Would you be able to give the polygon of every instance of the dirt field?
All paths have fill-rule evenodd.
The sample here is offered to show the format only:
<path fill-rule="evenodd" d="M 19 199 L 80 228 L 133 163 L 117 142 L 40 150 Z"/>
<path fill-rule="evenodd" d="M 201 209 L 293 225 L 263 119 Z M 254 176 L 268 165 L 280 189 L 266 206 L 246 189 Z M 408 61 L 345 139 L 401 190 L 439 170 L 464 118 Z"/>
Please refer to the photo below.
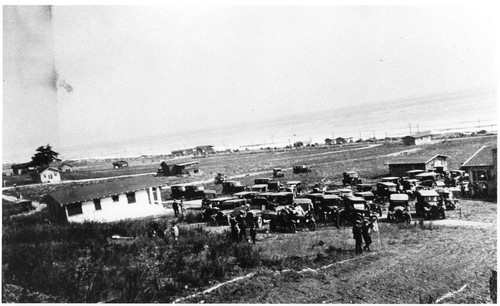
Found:
<path fill-rule="evenodd" d="M 407 226 L 386 223 L 381 219 L 379 232 L 371 235 L 374 241 L 372 251 L 360 256 L 354 255 L 354 243 L 350 228 L 335 229 L 331 224 L 318 223 L 318 230 L 314 232 L 304 231 L 296 234 L 268 233 L 267 226 L 259 231 L 257 244 L 251 248 L 259 250 L 261 265 L 252 269 L 233 267 L 229 276 L 220 281 L 226 281 L 253 273 L 251 277 L 224 285 L 206 294 L 199 294 L 187 299 L 182 298 L 198 293 L 216 284 L 198 288 L 194 287 L 176 292 L 176 297 L 185 303 L 330 303 L 432 303 L 449 293 L 466 288 L 441 302 L 446 303 L 489 303 L 488 279 L 497 262 L 497 202 L 461 199 L 461 211 L 447 211 L 447 225 L 437 222 L 413 223 Z M 255 177 L 271 177 L 273 167 L 282 167 L 286 175 L 281 181 L 300 180 L 306 184 L 317 182 L 321 179 L 340 182 L 343 171 L 356 170 L 365 181 L 374 181 L 387 174 L 388 168 L 385 163 L 396 156 L 404 156 L 409 158 L 430 157 L 436 154 L 450 155 L 450 169 L 455 169 L 472 154 L 484 145 L 496 145 L 496 137 L 478 137 L 465 139 L 452 139 L 417 147 L 407 147 L 397 143 L 367 144 L 328 148 L 321 147 L 275 152 L 270 151 L 244 152 L 225 155 L 215 155 L 199 159 L 203 174 L 196 177 L 160 177 L 167 185 L 196 181 L 205 181 L 205 188 L 220 189 L 211 183 L 216 172 L 222 172 L 237 177 L 246 185 L 251 185 Z M 114 174 L 125 175 L 151 172 L 162 159 L 149 158 L 143 162 L 129 163 L 131 169 L 115 172 L 99 167 L 109 167 L 106 162 L 86 163 L 85 178 L 92 177 L 94 169 L 100 178 Z M 25 199 L 39 200 L 44 193 L 65 188 L 76 188 L 97 181 L 77 182 L 19 187 Z M 314 170 L 310 173 L 297 175 L 292 174 L 291 167 L 300 164 L 309 165 Z M 207 227 L 214 232 L 226 231 L 228 227 Z M 7 189 L 2 193 L 13 196 L 15 191 Z M 195 225 L 180 224 L 181 228 Z M 164 197 L 169 197 L 166 190 Z"/>

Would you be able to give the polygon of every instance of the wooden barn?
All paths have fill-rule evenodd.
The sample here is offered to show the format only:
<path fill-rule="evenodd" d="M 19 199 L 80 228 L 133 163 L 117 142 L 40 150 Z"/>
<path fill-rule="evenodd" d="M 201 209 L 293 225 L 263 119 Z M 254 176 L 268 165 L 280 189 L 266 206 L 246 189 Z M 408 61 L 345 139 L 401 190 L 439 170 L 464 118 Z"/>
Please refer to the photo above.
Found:
<path fill-rule="evenodd" d="M 451 157 L 444 155 L 439 155 L 439 154 L 429 158 L 402 159 L 397 159 L 386 163 L 389 167 L 390 176 L 399 177 L 404 176 L 407 171 L 414 170 L 421 170 L 428 171 L 443 172 L 448 170 L 448 163 L 447 159 Z"/>
<path fill-rule="evenodd" d="M 61 172 L 73 172 L 74 170 L 72 165 L 65 163 L 62 164 L 58 167 Z"/>
<path fill-rule="evenodd" d="M 481 181 L 486 182 L 496 183 L 497 171 L 497 156 L 496 147 L 484 146 L 481 148 L 468 159 L 463 163 L 460 169 L 468 172 L 469 176 L 470 183 L 481 182 Z"/>
<path fill-rule="evenodd" d="M 150 176 L 143 176 L 116 181 L 79 187 L 70 187 L 50 193 L 43 198 L 42 202 L 47 204 L 50 219 L 55 222 L 83 222 L 87 221 L 108 222 L 126 219 L 138 218 L 167 213 L 162 204 L 160 189 L 163 184 L 160 180 Z"/>
<path fill-rule="evenodd" d="M 35 164 L 32 162 L 26 162 L 28 163 L 14 164 L 11 167 L 13 175 L 17 175 L 24 174 L 34 171 L 35 171 Z"/>

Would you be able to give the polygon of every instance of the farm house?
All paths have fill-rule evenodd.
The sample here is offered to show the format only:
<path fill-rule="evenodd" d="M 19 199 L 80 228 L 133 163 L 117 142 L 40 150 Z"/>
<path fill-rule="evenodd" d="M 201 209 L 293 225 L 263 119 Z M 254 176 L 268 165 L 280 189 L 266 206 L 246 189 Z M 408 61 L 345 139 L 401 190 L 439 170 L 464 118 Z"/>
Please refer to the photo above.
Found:
<path fill-rule="evenodd" d="M 75 188 L 68 187 L 67 189 L 52 192 L 45 196 L 42 202 L 46 203 L 49 212 L 50 220 L 57 222 L 82 222 L 87 221 L 106 222 L 145 217 L 155 215 L 165 214 L 166 211 L 162 204 L 161 193 L 160 193 L 162 182 L 151 176 L 145 177 L 133 178 Z"/>
<path fill-rule="evenodd" d="M 467 171 L 469 175 L 470 183 L 473 183 L 483 181 L 487 182 L 496 183 L 497 163 L 496 147 L 492 148 L 493 147 L 484 146 L 481 148 L 468 159 L 463 163 L 460 169 Z"/>
<path fill-rule="evenodd" d="M 198 161 L 192 161 L 180 163 L 173 164 L 169 164 L 165 161 L 161 163 L 159 169 L 158 167 L 157 175 L 162 176 L 188 175 L 192 175 L 200 173 L 199 172 L 198 165 Z"/>
<path fill-rule="evenodd" d="M 60 170 L 56 168 L 50 167 L 42 169 L 41 169 L 38 174 L 38 180 L 42 183 L 47 183 L 60 182 L 61 180 Z"/>

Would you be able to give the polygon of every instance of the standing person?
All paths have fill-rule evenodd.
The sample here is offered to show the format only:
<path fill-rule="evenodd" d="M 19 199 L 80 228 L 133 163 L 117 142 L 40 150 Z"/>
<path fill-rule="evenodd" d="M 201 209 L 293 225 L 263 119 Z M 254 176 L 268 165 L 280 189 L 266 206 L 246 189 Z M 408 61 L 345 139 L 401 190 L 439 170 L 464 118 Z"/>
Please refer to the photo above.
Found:
<path fill-rule="evenodd" d="M 179 208 L 180 212 L 182 218 L 184 218 L 185 212 L 186 210 L 183 202 L 183 198 L 181 198 L 181 200 L 179 204 Z"/>
<path fill-rule="evenodd" d="M 256 223 L 252 222 L 250 224 L 250 236 L 253 244 L 257 243 L 256 242 L 256 233 L 255 224 Z"/>
<path fill-rule="evenodd" d="M 175 217 L 178 217 L 179 211 L 179 206 L 176 200 L 174 198 L 174 201 L 172 205 L 172 209 L 173 207 Z"/>
<path fill-rule="evenodd" d="M 174 221 L 173 219 L 172 224 L 170 231 L 175 244 L 178 240 L 179 234 L 179 229 L 175 220 Z"/>
<path fill-rule="evenodd" d="M 460 188 L 461 192 L 461 197 L 464 198 L 465 198 L 466 195 L 465 190 L 465 185 L 462 181 Z"/>
<path fill-rule="evenodd" d="M 230 218 L 230 219 L 231 237 L 234 242 L 238 242 L 239 238 L 239 234 L 240 230 L 238 224 L 238 223 L 234 217 Z"/>
<path fill-rule="evenodd" d="M 239 241 L 246 241 L 247 239 L 246 230 L 247 226 L 246 222 L 245 213 L 243 210 L 241 210 L 239 216 L 236 217 L 236 221 L 238 222 L 239 232 Z"/>
<path fill-rule="evenodd" d="M 365 245 L 363 248 L 363 250 L 370 251 L 370 246 L 372 242 L 371 235 L 371 229 L 373 225 L 374 220 L 370 220 L 370 223 L 368 220 L 364 220 L 361 230 L 362 236 L 365 243 Z"/>
<path fill-rule="evenodd" d="M 356 254 L 361 254 L 363 253 L 362 246 L 363 239 L 362 238 L 362 230 L 361 230 L 363 222 L 361 219 L 357 219 L 354 224 L 353 227 L 353 237 L 355 240 L 356 247 L 355 245 L 356 250 Z"/>

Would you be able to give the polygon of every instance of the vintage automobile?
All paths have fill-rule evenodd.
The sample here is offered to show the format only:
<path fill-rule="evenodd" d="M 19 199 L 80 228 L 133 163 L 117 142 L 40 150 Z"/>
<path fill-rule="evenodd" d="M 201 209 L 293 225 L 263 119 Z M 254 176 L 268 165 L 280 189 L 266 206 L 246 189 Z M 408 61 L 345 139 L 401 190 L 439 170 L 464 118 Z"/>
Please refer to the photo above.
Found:
<path fill-rule="evenodd" d="M 310 167 L 303 165 L 299 165 L 301 166 L 293 166 L 293 173 L 296 174 L 304 173 L 308 173 L 312 171 Z"/>
<path fill-rule="evenodd" d="M 391 182 L 380 182 L 376 184 L 376 191 L 374 191 L 375 196 L 377 197 L 379 202 L 387 202 L 391 194 L 396 193 L 398 193 L 397 186 L 397 185 Z"/>
<path fill-rule="evenodd" d="M 271 178 L 257 178 L 255 179 L 254 180 L 254 185 L 258 185 L 265 184 L 265 185 L 269 184 L 272 180 Z"/>
<path fill-rule="evenodd" d="M 444 186 L 444 182 L 441 181 L 441 174 L 434 172 L 424 172 L 426 173 L 422 173 L 415 175 L 415 179 L 419 180 L 421 186 L 432 187 L 439 187 L 440 185 Z"/>
<path fill-rule="evenodd" d="M 251 186 L 250 185 L 250 190 L 256 192 L 262 193 L 263 192 L 267 192 L 268 190 L 268 185 L 266 184 L 259 184 Z"/>
<path fill-rule="evenodd" d="M 296 232 L 297 227 L 307 227 L 311 231 L 316 231 L 316 223 L 314 217 L 314 211 L 312 202 L 310 199 L 302 198 L 294 199 L 292 207 L 288 206 L 275 212 L 265 212 L 270 220 L 270 231 L 282 230 L 292 232 Z M 305 213 L 304 215 L 300 215 L 296 214 L 293 208 L 295 205 L 300 205 Z"/>
<path fill-rule="evenodd" d="M 333 222 L 336 224 L 338 216 L 340 209 L 343 205 L 343 201 L 340 197 L 336 195 L 317 193 L 313 193 L 309 194 L 303 195 L 304 198 L 308 198 L 312 201 L 314 208 L 315 215 L 321 220 L 328 222 Z"/>
<path fill-rule="evenodd" d="M 267 191 L 276 191 L 276 192 L 280 190 L 281 184 L 279 181 L 276 181 L 270 178 L 258 178 L 254 179 L 254 185 L 267 185 Z"/>
<path fill-rule="evenodd" d="M 418 190 L 416 193 L 416 201 L 417 201 L 415 205 L 416 215 L 421 218 L 428 219 L 445 219 L 445 210 L 444 205 L 440 204 L 438 200 L 439 194 L 434 190 Z"/>
<path fill-rule="evenodd" d="M 255 198 L 259 193 L 255 191 L 243 191 L 235 193 L 232 195 L 234 196 L 241 199 L 247 199 L 249 200 Z"/>
<path fill-rule="evenodd" d="M 213 208 L 218 207 L 224 202 L 228 200 L 237 199 L 239 199 L 236 197 L 216 197 L 216 198 L 205 200 L 207 201 L 202 201 L 202 210 L 204 210 L 210 207 Z"/>
<path fill-rule="evenodd" d="M 375 216 L 366 202 L 363 197 L 357 197 L 351 196 L 346 198 L 345 196 L 343 206 L 340 210 L 339 215 L 337 222 L 337 227 L 340 227 L 340 225 L 350 225 L 354 224 L 355 220 L 360 217 L 368 217 Z"/>
<path fill-rule="evenodd" d="M 226 182 L 227 176 L 225 174 L 221 173 L 217 173 L 217 174 L 214 179 L 214 184 L 219 185 L 217 184 L 222 184 L 225 180 Z"/>
<path fill-rule="evenodd" d="M 425 172 L 424 170 L 416 169 L 414 170 L 410 170 L 405 173 L 407 178 L 410 179 L 415 179 L 416 174 L 417 175 Z"/>
<path fill-rule="evenodd" d="M 356 187 L 356 191 L 359 192 L 370 192 L 374 189 L 373 188 L 372 184 L 364 183 L 360 184 L 357 184 Z"/>
<path fill-rule="evenodd" d="M 396 184 L 396 185 L 399 184 L 399 179 L 400 181 L 399 177 L 385 177 L 381 179 L 380 182 L 390 182 Z"/>
<path fill-rule="evenodd" d="M 284 172 L 283 174 L 282 168 L 273 168 L 273 177 L 275 178 L 284 177 Z"/>
<path fill-rule="evenodd" d="M 343 189 L 339 189 L 340 193 L 340 197 L 346 197 L 353 196 L 353 192 L 352 189 L 348 188 L 341 188 Z"/>
<path fill-rule="evenodd" d="M 361 177 L 360 179 L 358 173 L 354 171 L 343 172 L 343 178 L 342 182 L 344 186 L 349 185 L 355 185 L 363 183 Z"/>
<path fill-rule="evenodd" d="M 371 192 L 357 192 L 352 195 L 355 197 L 360 197 L 365 199 L 372 212 L 377 213 L 378 213 L 381 218 L 382 214 L 382 206 L 377 203 L 375 203 L 375 195 Z"/>
<path fill-rule="evenodd" d="M 406 194 L 391 194 L 389 200 L 389 204 L 387 218 L 390 221 L 401 223 L 403 222 L 410 223 L 412 220 L 409 203 L 409 196 Z"/>
<path fill-rule="evenodd" d="M 435 190 L 438 194 L 439 196 L 438 200 L 440 204 L 445 206 L 446 210 L 452 210 L 457 209 L 459 205 L 459 201 L 453 197 L 453 192 L 447 188 L 436 188 Z"/>
<path fill-rule="evenodd" d="M 244 186 L 238 181 L 224 181 L 222 184 L 222 193 L 225 194 L 233 194 L 238 192 L 245 191 L 246 186 Z"/>
<path fill-rule="evenodd" d="M 416 190 L 416 186 L 420 185 L 419 184 L 419 180 L 415 179 L 406 179 L 402 181 L 403 192 L 404 191 L 408 191 L 415 192 Z"/>
<path fill-rule="evenodd" d="M 449 172 L 449 176 L 445 181 L 445 185 L 448 186 L 457 187 L 455 186 L 460 186 L 463 181 L 467 181 L 468 179 L 468 175 L 466 171 L 462 170 L 450 170 Z"/>
<path fill-rule="evenodd" d="M 258 206 L 254 207 L 245 199 L 231 199 L 223 202 L 218 206 L 213 208 L 215 215 L 215 219 L 218 225 L 230 225 L 230 219 L 239 216 L 241 211 L 246 215 L 247 221 L 252 222 L 256 224 L 258 228 L 261 228 L 263 223 L 262 218 L 262 209 Z"/>
<path fill-rule="evenodd" d="M 295 194 L 300 193 L 302 190 L 302 185 L 301 181 L 288 181 L 283 188 L 285 192 L 291 192 Z"/>
<path fill-rule="evenodd" d="M 186 192 L 185 186 L 181 185 L 173 185 L 170 187 L 171 193 L 171 198 L 176 199 L 181 199 L 185 194 L 185 190 Z"/>
<path fill-rule="evenodd" d="M 276 193 L 274 192 L 265 192 L 267 193 L 262 193 L 257 196 L 253 201 L 260 201 L 261 205 L 265 203 L 267 210 L 276 211 L 284 207 L 293 203 L 294 198 L 294 194 L 291 192 L 280 192 Z M 257 199 L 264 199 L 267 201 L 265 202 Z"/>

